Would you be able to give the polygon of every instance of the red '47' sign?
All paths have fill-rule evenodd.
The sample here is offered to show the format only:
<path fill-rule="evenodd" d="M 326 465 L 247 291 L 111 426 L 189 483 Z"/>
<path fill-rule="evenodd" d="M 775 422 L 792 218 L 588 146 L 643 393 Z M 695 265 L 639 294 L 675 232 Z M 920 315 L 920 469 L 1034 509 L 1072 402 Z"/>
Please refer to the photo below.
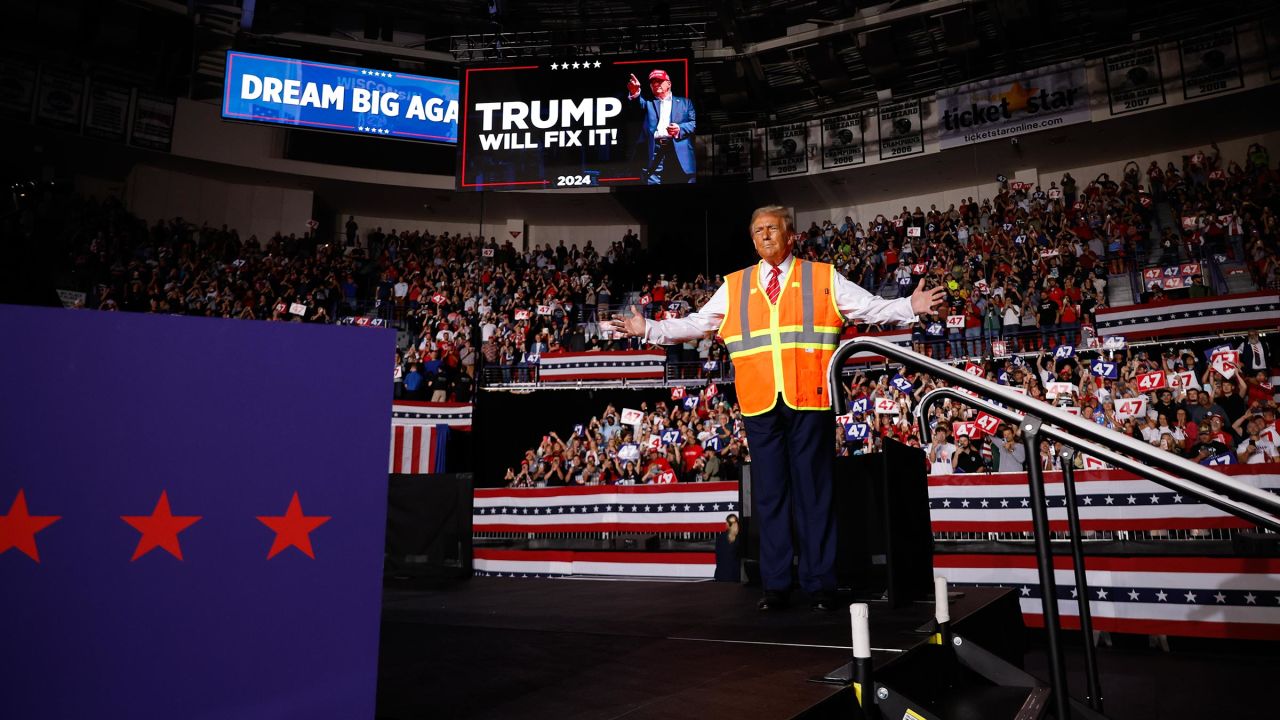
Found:
<path fill-rule="evenodd" d="M 998 418 L 981 411 L 974 421 L 975 426 L 982 432 L 989 435 L 994 435 L 995 431 L 1001 422 Z"/>
<path fill-rule="evenodd" d="M 1137 386 L 1139 390 L 1143 392 L 1160 389 L 1166 387 L 1166 374 L 1162 371 L 1154 371 L 1156 372 L 1143 373 L 1137 377 Z"/>

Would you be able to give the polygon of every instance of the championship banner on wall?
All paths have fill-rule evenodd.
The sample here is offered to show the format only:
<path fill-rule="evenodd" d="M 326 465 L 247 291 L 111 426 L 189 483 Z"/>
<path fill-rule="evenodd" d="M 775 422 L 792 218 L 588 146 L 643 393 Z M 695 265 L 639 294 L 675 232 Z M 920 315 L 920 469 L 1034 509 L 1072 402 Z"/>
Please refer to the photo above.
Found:
<path fill-rule="evenodd" d="M 132 93 L 130 88 L 99 81 L 93 81 L 90 86 L 84 129 L 84 134 L 91 137 L 122 142 L 126 140 Z"/>
<path fill-rule="evenodd" d="M 1268 74 L 1268 78 L 1273 81 L 1280 80 L 1280 20 L 1273 17 L 1260 21 L 1260 30 L 1265 50 Z"/>
<path fill-rule="evenodd" d="M 168 152 L 171 147 L 176 109 L 174 101 L 170 99 L 138 92 L 134 113 L 129 143 L 136 147 Z"/>
<path fill-rule="evenodd" d="M 924 153 L 924 141 L 921 105 L 920 100 L 911 100 L 905 102 L 878 106 L 878 114 L 880 159 L 885 160 Z"/>
<path fill-rule="evenodd" d="M 405 139 L 452 143 L 457 140 L 458 84 L 456 80 L 232 51 L 227 51 L 222 115 L 224 119 L 277 124 L 339 132 L 397 137 Z"/>
<path fill-rule="evenodd" d="M 1075 61 L 939 91 L 937 95 L 939 146 L 944 149 L 1025 134 L 1048 128 L 1090 121 L 1089 95 L 1084 61 Z"/>
<path fill-rule="evenodd" d="M 824 118 L 821 122 L 822 169 L 830 169 L 863 164 L 865 160 L 865 147 L 864 136 L 866 117 L 866 112 L 856 112 Z"/>
<path fill-rule="evenodd" d="M 37 95 L 36 117 L 38 122 L 63 129 L 79 131 L 84 107 L 85 78 L 80 74 L 66 72 L 46 66 L 41 70 Z"/>
<path fill-rule="evenodd" d="M 1104 57 L 1104 69 L 1111 115 L 1118 115 L 1165 105 L 1166 101 L 1158 49 L 1155 44 Z"/>
<path fill-rule="evenodd" d="M 1214 95 L 1243 87 L 1243 77 L 1237 38 L 1234 27 L 1179 41 L 1179 56 L 1183 79 L 1184 97 L 1188 100 Z"/>
<path fill-rule="evenodd" d="M 690 99 L 690 62 L 686 56 L 593 56 L 569 62 L 539 60 L 517 65 L 468 67 L 463 72 L 457 186 L 459 190 L 500 190 L 657 184 L 687 184 L 697 180 L 695 138 L 699 131 L 694 100 Z"/>
<path fill-rule="evenodd" d="M 766 127 L 766 169 L 769 177 L 803 173 L 808 172 L 808 126 L 804 123 L 794 123 L 785 125 Z"/>
<path fill-rule="evenodd" d="M 0 90 L 0 116 L 25 122 L 30 120 L 34 104 L 37 83 L 38 67 L 36 63 L 13 57 L 0 57 L 0 76 L 6 79 Z"/>
<path fill-rule="evenodd" d="M 750 130 L 717 133 L 713 137 L 713 176 L 721 177 L 750 176 L 752 171 L 752 156 L 753 134 Z"/>

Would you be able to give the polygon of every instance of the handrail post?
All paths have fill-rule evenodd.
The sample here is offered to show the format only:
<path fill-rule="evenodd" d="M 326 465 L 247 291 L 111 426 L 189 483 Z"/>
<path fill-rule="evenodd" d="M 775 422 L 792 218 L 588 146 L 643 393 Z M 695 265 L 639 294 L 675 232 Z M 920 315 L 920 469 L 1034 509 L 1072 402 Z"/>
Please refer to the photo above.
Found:
<path fill-rule="evenodd" d="M 1076 452 L 1074 448 L 1064 445 L 1059 454 L 1062 464 L 1065 497 L 1077 595 L 1081 631 L 1083 636 L 1088 692 L 1087 701 L 1091 708 L 1099 712 L 1103 711 L 1099 675 L 1094 644 L 1089 593 L 1074 474 L 1073 462 Z"/>
<path fill-rule="evenodd" d="M 1041 422 L 1039 418 L 1029 414 L 1024 417 L 1021 427 L 1026 454 L 1029 479 L 1030 499 L 1041 592 L 1042 613 L 1047 634 L 1048 652 L 1053 697 L 1058 720 L 1070 720 L 1069 688 L 1067 684 L 1065 666 L 1060 637 L 1060 624 L 1046 500 L 1039 445 Z"/>

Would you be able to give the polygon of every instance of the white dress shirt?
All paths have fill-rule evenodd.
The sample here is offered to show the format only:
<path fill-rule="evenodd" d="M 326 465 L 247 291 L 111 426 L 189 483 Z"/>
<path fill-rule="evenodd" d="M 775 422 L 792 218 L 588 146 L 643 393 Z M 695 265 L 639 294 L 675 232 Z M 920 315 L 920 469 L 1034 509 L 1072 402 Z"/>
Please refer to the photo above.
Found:
<path fill-rule="evenodd" d="M 668 95 L 667 97 L 658 101 L 659 105 L 659 114 L 657 126 L 654 132 L 654 138 L 669 138 L 667 127 L 671 122 L 672 96 Z"/>
<path fill-rule="evenodd" d="M 908 324 L 916 321 L 909 297 L 887 300 L 865 290 L 837 272 L 835 276 L 835 302 L 842 315 L 849 319 L 865 323 L 889 323 Z M 709 300 L 697 311 L 686 317 L 659 321 L 647 320 L 644 341 L 655 344 L 674 344 L 718 330 L 728 309 L 729 303 L 727 283 L 720 286 Z M 762 260 L 758 264 L 755 280 L 759 289 L 764 293 L 772 267 Z M 794 259 L 790 255 L 778 266 L 780 282 L 787 280 Z"/>

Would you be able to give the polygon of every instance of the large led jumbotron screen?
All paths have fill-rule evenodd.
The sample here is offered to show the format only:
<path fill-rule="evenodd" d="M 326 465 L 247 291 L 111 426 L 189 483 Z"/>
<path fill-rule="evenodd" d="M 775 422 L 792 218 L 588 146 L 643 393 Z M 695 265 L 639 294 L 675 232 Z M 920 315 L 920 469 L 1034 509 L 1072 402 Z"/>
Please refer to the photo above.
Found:
<path fill-rule="evenodd" d="M 699 131 L 695 101 L 689 97 L 690 63 L 686 56 L 594 57 L 567 61 L 537 60 L 523 64 L 463 69 L 457 188 L 467 190 L 500 190 L 693 183 L 697 175 L 694 139 Z"/>

